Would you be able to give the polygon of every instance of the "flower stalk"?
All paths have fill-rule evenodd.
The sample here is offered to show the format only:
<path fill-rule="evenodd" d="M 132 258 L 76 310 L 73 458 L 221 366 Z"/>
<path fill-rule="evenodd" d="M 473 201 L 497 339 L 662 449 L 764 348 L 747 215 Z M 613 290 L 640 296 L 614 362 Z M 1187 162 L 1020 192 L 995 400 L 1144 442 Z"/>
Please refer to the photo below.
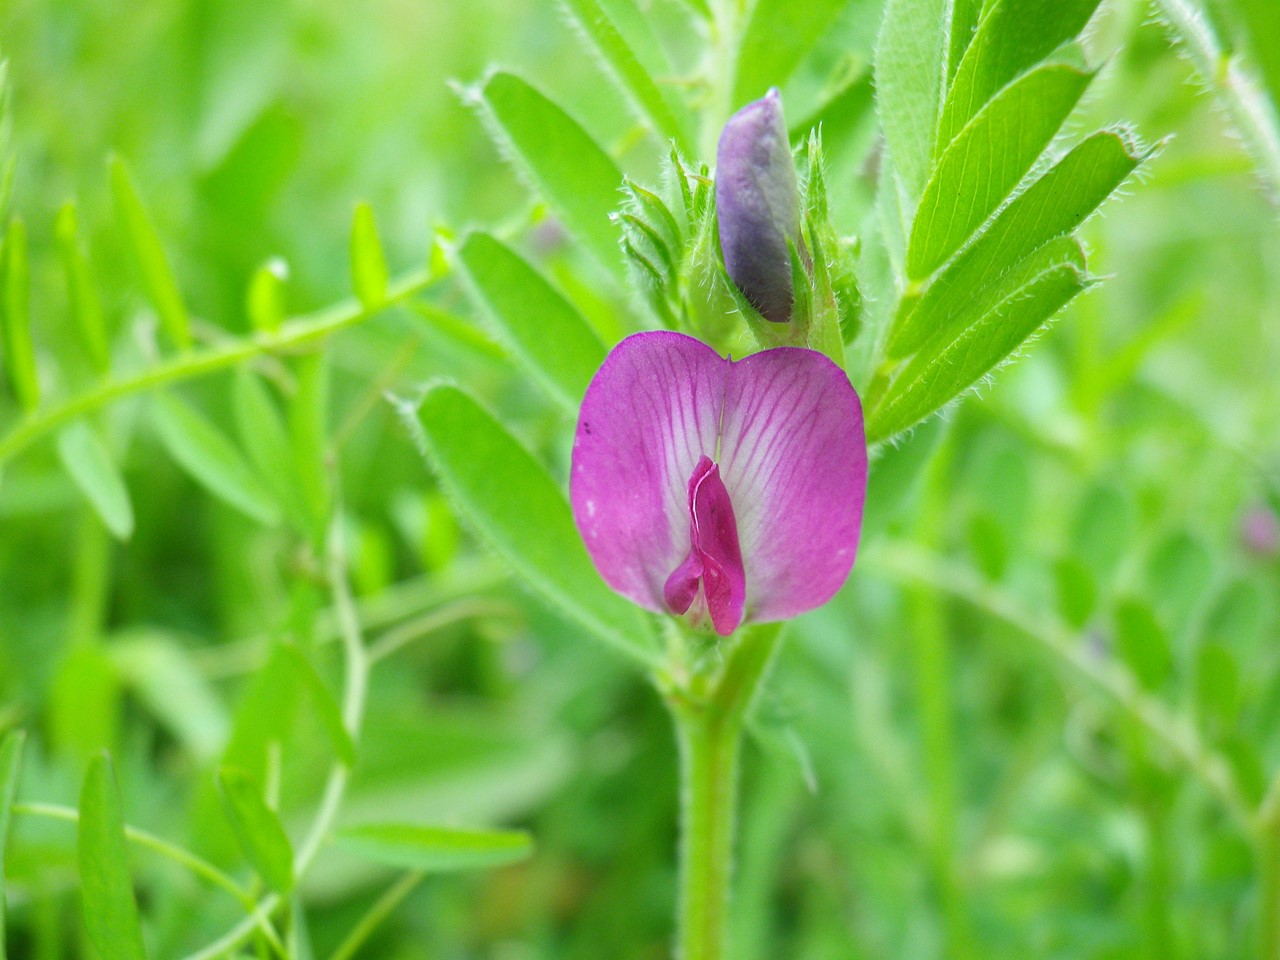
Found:
<path fill-rule="evenodd" d="M 680 890 L 676 957 L 680 960 L 724 960 L 728 955 L 727 934 L 737 814 L 740 753 L 747 715 L 780 645 L 783 625 L 774 623 L 742 631 L 709 695 L 699 696 L 688 687 L 668 691 L 667 702 L 674 721 L 681 759 Z"/>

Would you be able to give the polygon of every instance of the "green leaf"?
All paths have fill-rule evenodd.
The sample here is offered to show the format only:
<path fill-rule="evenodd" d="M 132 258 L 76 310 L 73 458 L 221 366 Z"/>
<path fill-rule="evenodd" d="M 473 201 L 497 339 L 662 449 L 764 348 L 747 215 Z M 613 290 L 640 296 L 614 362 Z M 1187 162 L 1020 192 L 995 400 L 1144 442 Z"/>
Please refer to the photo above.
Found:
<path fill-rule="evenodd" d="M 341 830 L 335 837 L 338 845 L 372 861 L 396 868 L 434 872 L 445 872 L 499 867 L 526 859 L 532 854 L 532 838 L 524 831 L 490 830 L 466 830 L 404 824 L 369 824 Z"/>
<path fill-rule="evenodd" d="M 450 385 L 439 385 L 427 392 L 417 413 L 426 452 L 452 502 L 477 531 L 531 585 L 592 632 L 648 666 L 655 662 L 648 626 L 639 609 L 610 590 L 594 568 L 574 524 L 568 501 L 546 469 L 469 395 Z"/>
<path fill-rule="evenodd" d="M 64 468 L 111 533 L 119 540 L 128 540 L 134 531 L 134 516 L 129 496 L 122 475 L 95 431 L 87 422 L 80 420 L 63 429 L 57 437 L 57 449 Z"/>
<path fill-rule="evenodd" d="M 497 143 L 585 248 L 618 279 L 625 277 L 617 236 L 609 216 L 618 205 L 622 174 L 615 162 L 567 112 L 518 76 L 497 70 L 471 96 Z"/>
<path fill-rule="evenodd" d="M 921 199 L 908 246 L 907 273 L 913 281 L 925 278 L 952 255 L 984 222 L 1027 173 L 1069 115 L 1094 74 L 1062 63 L 1039 67 L 1009 86 L 977 114 L 942 154 Z"/>
<path fill-rule="evenodd" d="M 1161 686 L 1172 671 L 1173 661 L 1167 636 L 1148 604 L 1136 597 L 1126 597 L 1119 602 L 1115 612 L 1116 640 L 1120 656 L 1133 672 L 1143 687 L 1150 690 Z"/>
<path fill-rule="evenodd" d="M 1079 34 L 1098 7 L 1099 0 L 1000 0 L 989 8 L 961 61 L 943 107 L 939 128 L 937 152 L 941 153 L 970 120 L 999 90 Z"/>
<path fill-rule="evenodd" d="M 291 844 L 277 816 L 266 804 L 260 787 L 249 774 L 237 769 L 224 767 L 218 774 L 219 794 L 228 819 L 247 859 L 268 887 L 278 892 L 287 893 L 294 884 L 293 857 Z"/>
<path fill-rule="evenodd" d="M 1187 531 L 1177 531 L 1157 547 L 1151 558 L 1147 573 L 1148 588 L 1144 594 L 1151 598 L 1174 637 L 1181 637 L 1190 624 L 1199 605 L 1214 578 L 1213 558 L 1206 547 Z"/>
<path fill-rule="evenodd" d="M 221 431 L 190 406 L 171 395 L 156 395 L 152 407 L 153 423 L 164 446 L 176 462 L 208 491 L 251 518 L 265 525 L 275 524 L 279 519 L 279 512 L 274 500 L 236 448 Z"/>
<path fill-rule="evenodd" d="M 1234 655 L 1225 645 L 1210 641 L 1199 648 L 1196 663 L 1195 688 L 1197 709 L 1202 718 L 1216 722 L 1224 729 L 1230 729 L 1238 716 L 1240 704 L 1240 671 Z"/>
<path fill-rule="evenodd" d="M 1065 556 L 1058 559 L 1053 568 L 1060 614 L 1067 623 L 1078 630 L 1086 625 L 1096 606 L 1097 598 L 1097 588 L 1089 568 L 1075 556 Z"/>
<path fill-rule="evenodd" d="M 947 74 L 947 83 L 948 89 L 952 85 L 954 77 L 962 59 L 972 42 L 984 8 L 984 0 L 953 0 L 948 43 Z"/>
<path fill-rule="evenodd" d="M 4 892 L 6 872 L 6 851 L 12 807 L 16 799 L 25 733 L 21 731 L 10 731 L 0 742 L 0 960 L 6 960 L 5 934 L 6 924 L 6 909 Z"/>
<path fill-rule="evenodd" d="M 104 315 L 89 259 L 79 239 L 75 205 L 69 202 L 60 209 L 55 222 L 55 238 L 66 279 L 70 309 L 87 356 L 96 371 L 101 374 L 108 370 L 110 363 L 107 329 Z"/>
<path fill-rule="evenodd" d="M 149 214 L 123 161 L 114 156 L 110 162 L 111 186 L 118 215 L 138 263 L 146 293 L 157 313 L 162 327 L 175 346 L 185 350 L 191 343 L 189 317 L 178 285 Z"/>
<path fill-rule="evenodd" d="M 57 752 L 71 755 L 78 759 L 86 759 L 115 744 L 118 734 L 120 710 L 120 683 L 114 663 L 106 653 L 104 644 L 93 642 L 81 642 L 69 645 L 58 664 L 54 675 L 47 719 L 50 739 Z"/>
<path fill-rule="evenodd" d="M 1049 270 L 1032 280 L 954 338 L 912 358 L 894 380 L 886 396 L 872 411 L 868 427 L 868 442 L 879 442 L 913 426 L 974 385 L 1052 318 L 1067 302 L 1088 286 L 1089 280 L 1073 265 L 1062 265 Z"/>
<path fill-rule="evenodd" d="M 229 727 L 228 718 L 216 691 L 189 652 L 173 637 L 158 631 L 144 631 L 115 637 L 106 649 L 120 679 L 159 722 L 198 762 L 206 762 L 215 758 L 225 745 Z"/>
<path fill-rule="evenodd" d="M 949 342 L 986 316 L 1002 302 L 1014 295 L 1037 277 L 1058 266 L 1071 266 L 1081 273 L 1085 272 L 1085 256 L 1079 244 L 1073 237 L 1065 236 L 1051 240 L 984 286 L 970 292 L 961 304 L 955 304 L 944 314 L 934 306 L 921 313 L 919 304 L 896 329 L 901 332 L 891 337 L 888 354 L 893 359 L 918 351 L 928 354 L 936 350 L 938 344 Z"/>
<path fill-rule="evenodd" d="M 348 767 L 354 766 L 356 758 L 356 748 L 350 732 L 344 723 L 338 702 L 311 662 L 296 645 L 285 643 L 279 645 L 278 652 L 294 673 L 295 678 L 300 682 L 302 691 L 309 700 L 334 751 L 341 763 Z"/>
<path fill-rule="evenodd" d="M 281 327 L 286 315 L 284 284 L 288 277 L 288 265 L 280 258 L 272 258 L 254 273 L 247 292 L 247 311 L 251 324 L 255 330 L 266 333 L 276 333 Z"/>
<path fill-rule="evenodd" d="M 1077 508 L 1071 534 L 1073 552 L 1093 574 L 1096 583 L 1105 584 L 1112 576 L 1116 567 L 1129 548 L 1135 529 L 1135 508 L 1122 490 L 1109 483 L 1098 483 L 1083 496 Z"/>
<path fill-rule="evenodd" d="M 603 361 L 606 350 L 598 335 L 572 304 L 527 261 L 489 233 L 476 232 L 469 235 L 457 251 L 460 268 L 477 300 L 481 303 L 492 320 L 495 330 L 517 360 L 548 394 L 574 416 L 591 379 Z"/>
<path fill-rule="evenodd" d="M 756 0 L 750 11 L 735 58 L 735 75 L 732 104 L 735 108 L 764 95 L 770 87 L 783 84 L 847 5 L 847 0 L 806 0 L 802 3 L 791 0 Z"/>
<path fill-rule="evenodd" d="M 351 256 L 353 284 L 357 297 L 366 310 L 373 310 L 385 303 L 388 281 L 388 271 L 378 233 L 374 214 L 370 204 L 362 202 L 356 206 L 351 239 Z"/>
<path fill-rule="evenodd" d="M 279 408 L 262 377 L 249 368 L 241 368 L 236 372 L 232 390 L 232 405 L 239 439 L 257 472 L 300 530 L 308 530 L 309 518 L 308 507 L 300 487 L 292 443 Z"/>
<path fill-rule="evenodd" d="M 635 108 L 640 118 L 647 121 L 662 139 L 675 141 L 682 150 L 690 150 L 689 118 L 669 101 L 649 71 L 645 68 L 599 0 L 561 0 L 587 41 L 597 54 L 606 71 Z M 631 0 L 614 0 L 615 6 Z"/>
<path fill-rule="evenodd" d="M 26 232 L 22 220 L 14 216 L 9 225 L 3 251 L 3 299 L 0 311 L 0 345 L 3 349 L 5 368 L 14 393 L 23 409 L 29 412 L 38 407 L 40 400 L 40 389 L 31 336 L 31 323 L 29 305 L 29 271 Z"/>
<path fill-rule="evenodd" d="M 330 515 L 331 492 L 329 487 L 328 464 L 329 370 L 328 351 L 319 350 L 297 357 L 292 366 L 297 385 L 286 412 L 298 486 L 309 516 L 313 541 L 319 545 L 323 539 Z"/>
<path fill-rule="evenodd" d="M 85 929 L 101 960 L 145 960 L 146 954 L 129 865 L 119 790 L 109 755 L 102 753 L 90 759 L 81 794 L 78 848 Z"/>
<path fill-rule="evenodd" d="M 876 50 L 875 70 L 878 107 L 889 159 L 908 198 L 908 210 L 921 193 L 929 176 L 939 113 L 948 45 L 948 3 L 944 0 L 888 0 Z"/>
<path fill-rule="evenodd" d="M 999 215 L 988 229 L 933 281 L 922 297 L 901 315 L 891 337 L 890 355 L 905 356 L 915 351 L 933 331 L 960 312 L 1004 272 L 1053 239 L 1067 235 L 1082 223 L 1134 170 L 1149 153 L 1138 153 L 1116 132 L 1098 132 L 1083 141 L 1013 201 Z"/>

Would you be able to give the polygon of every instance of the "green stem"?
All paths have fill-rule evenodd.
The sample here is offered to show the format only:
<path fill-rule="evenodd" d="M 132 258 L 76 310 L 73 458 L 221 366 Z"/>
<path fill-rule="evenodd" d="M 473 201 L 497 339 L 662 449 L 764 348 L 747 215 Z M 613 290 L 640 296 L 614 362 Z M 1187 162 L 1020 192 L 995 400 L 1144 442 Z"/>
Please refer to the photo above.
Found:
<path fill-rule="evenodd" d="M 683 707 L 674 711 L 681 756 L 682 796 L 680 923 L 678 957 L 682 960 L 720 960 L 727 955 L 727 913 L 732 864 L 741 727 L 729 724 L 709 710 Z"/>
<path fill-rule="evenodd" d="M 687 690 L 672 691 L 667 699 L 674 719 L 681 758 L 681 875 L 677 951 L 678 960 L 723 960 L 727 955 L 727 926 L 736 815 L 739 757 L 746 716 L 780 644 L 782 625 L 772 624 L 746 630 L 738 641 L 709 697 L 691 696 Z"/>
<path fill-rule="evenodd" d="M 406 275 L 389 288 L 386 300 L 374 308 L 366 308 L 352 298 L 325 309 L 291 320 L 275 332 L 258 334 L 248 339 L 239 339 L 175 357 L 159 365 L 120 380 L 109 380 L 89 390 L 27 416 L 0 438 L 0 464 L 14 457 L 41 437 L 60 426 L 101 408 L 118 399 L 233 367 L 262 354 L 294 349 L 359 323 L 425 290 L 438 278 L 423 269 Z"/>
<path fill-rule="evenodd" d="M 1258 812 L 1254 840 L 1259 880 L 1259 927 L 1258 932 L 1260 960 L 1280 960 L 1280 774 L 1277 774 Z"/>
<path fill-rule="evenodd" d="M 1257 170 L 1273 200 L 1280 201 L 1280 129 L 1277 124 L 1277 115 L 1252 77 L 1242 69 L 1236 58 L 1226 53 L 1203 12 L 1189 0 L 1153 0 L 1156 9 L 1163 15 L 1172 31 L 1181 42 L 1191 64 L 1206 85 L 1213 88 L 1254 161 Z"/>

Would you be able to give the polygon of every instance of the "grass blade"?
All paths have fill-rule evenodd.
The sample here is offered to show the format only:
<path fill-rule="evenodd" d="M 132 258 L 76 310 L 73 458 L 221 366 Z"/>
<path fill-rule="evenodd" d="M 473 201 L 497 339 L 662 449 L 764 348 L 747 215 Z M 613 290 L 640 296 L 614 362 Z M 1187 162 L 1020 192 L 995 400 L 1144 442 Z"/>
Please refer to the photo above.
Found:
<path fill-rule="evenodd" d="M 120 795 L 111 760 L 104 752 L 90 759 L 81 794 L 78 847 L 85 926 L 90 941 L 103 960 L 145 960 L 146 953 L 128 860 Z"/>

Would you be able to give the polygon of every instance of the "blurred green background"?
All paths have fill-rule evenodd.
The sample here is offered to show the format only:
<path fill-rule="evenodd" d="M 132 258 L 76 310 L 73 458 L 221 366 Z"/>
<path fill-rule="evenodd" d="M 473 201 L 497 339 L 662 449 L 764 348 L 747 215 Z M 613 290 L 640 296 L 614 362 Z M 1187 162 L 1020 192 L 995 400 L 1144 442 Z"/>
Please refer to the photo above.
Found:
<path fill-rule="evenodd" d="M 1082 113 L 1096 125 L 1122 116 L 1148 141 L 1172 138 L 1141 180 L 1085 228 L 1093 270 L 1111 278 L 1075 303 L 1026 357 L 874 464 L 861 559 L 837 600 L 795 624 L 755 721 L 746 759 L 733 929 L 735 958 L 1249 958 L 1262 863 L 1220 786 L 1225 776 L 1248 805 L 1260 803 L 1280 762 L 1280 428 L 1280 233 L 1246 156 L 1144 3 L 1105 2 L 1088 44 L 1107 63 Z M 393 274 L 425 264 L 437 229 L 498 228 L 546 267 L 609 341 L 642 323 L 638 305 L 574 250 L 502 159 L 457 90 L 499 63 L 537 82 L 642 181 L 654 182 L 664 145 L 640 132 L 557 6 L 532 0 L 324 2 L 13 0 L 0 10 L 0 53 L 8 58 L 16 174 L 11 205 L 30 232 L 33 318 L 45 382 L 66 395 L 95 382 L 78 353 L 52 226 L 60 206 L 75 199 L 121 371 L 153 359 L 155 320 L 112 208 L 106 158 L 124 157 L 150 209 L 204 344 L 246 334 L 245 287 L 270 256 L 287 260 L 289 310 L 316 310 L 349 294 L 349 220 L 358 200 L 373 204 Z M 451 376 L 478 392 L 562 478 L 573 427 L 485 337 L 463 292 L 449 281 L 299 357 L 260 357 L 250 364 L 289 397 L 323 366 L 325 464 L 336 485 L 362 622 L 371 641 L 404 647 L 373 667 L 369 713 L 342 822 L 386 819 L 528 828 L 537 843 L 532 860 L 495 871 L 425 878 L 377 927 L 362 957 L 656 959 L 669 953 L 677 804 L 672 732 L 656 693 L 625 665 L 514 583 L 454 519 L 384 394 L 409 396 L 431 377 Z M 265 743 L 282 742 L 281 810 L 290 833 L 305 827 L 333 751 L 314 709 L 262 667 L 273 639 L 298 638 L 336 690 L 339 663 L 316 551 L 304 535 L 250 521 L 196 485 L 163 450 L 136 395 L 97 414 L 130 489 L 137 527 L 127 543 L 112 540 L 43 440 L 0 466 L 0 725 L 30 731 L 20 797 L 74 806 L 86 757 L 107 746 L 116 758 L 128 821 L 191 849 L 240 878 L 250 875 L 213 792 L 213 771 L 225 756 L 260 767 Z M 80 927 L 73 827 L 19 815 L 8 847 L 9 955 L 45 959 L 88 956 Z M 186 956 L 238 921 L 242 908 L 160 856 L 132 851 L 153 956 Z M 324 853 L 301 902 L 315 956 L 327 956 L 397 876 L 339 853 Z M 853 1 L 783 87 L 792 121 L 811 114 L 834 78 L 867 68 L 881 5 Z M 839 229 L 856 234 L 870 210 L 874 118 L 869 102 L 832 155 L 829 179 Z M 677 0 L 646 5 L 682 81 L 704 46 Z M 235 433 L 231 373 L 174 387 L 227 434 Z M 1119 662 L 1151 699 L 1107 688 Z M 0 437 L 20 416 L 9 396 L 0 399 Z"/>

